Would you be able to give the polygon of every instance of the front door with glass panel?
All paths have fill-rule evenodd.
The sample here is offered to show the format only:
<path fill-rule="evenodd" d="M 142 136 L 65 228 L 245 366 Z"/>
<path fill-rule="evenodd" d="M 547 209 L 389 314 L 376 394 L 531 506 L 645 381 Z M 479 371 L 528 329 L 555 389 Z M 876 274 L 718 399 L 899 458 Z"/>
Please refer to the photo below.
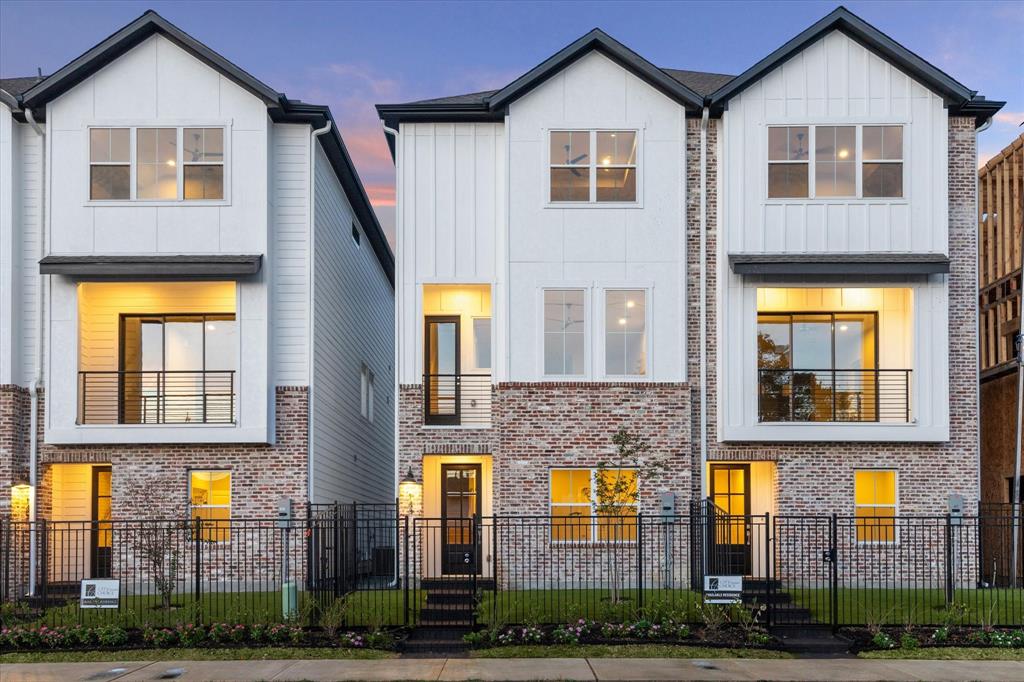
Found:
<path fill-rule="evenodd" d="M 713 546 L 711 552 L 710 572 L 731 575 L 751 575 L 750 484 L 750 464 L 710 464 L 711 499 L 714 504 Z"/>
<path fill-rule="evenodd" d="M 425 320 L 425 373 L 424 380 L 426 389 L 425 422 L 429 424 L 441 424 L 454 425 L 460 423 L 460 318 L 456 316 L 427 316 Z"/>
<path fill-rule="evenodd" d="M 91 544 L 91 578 L 107 578 L 111 577 L 112 547 L 111 504 L 111 467 L 105 466 L 92 468 L 92 521 Z"/>
<path fill-rule="evenodd" d="M 477 464 L 442 464 L 441 469 L 441 498 L 442 574 L 469 574 L 480 573 L 480 550 L 476 525 L 479 521 L 482 513 L 482 501 L 480 493 L 481 466 Z"/>

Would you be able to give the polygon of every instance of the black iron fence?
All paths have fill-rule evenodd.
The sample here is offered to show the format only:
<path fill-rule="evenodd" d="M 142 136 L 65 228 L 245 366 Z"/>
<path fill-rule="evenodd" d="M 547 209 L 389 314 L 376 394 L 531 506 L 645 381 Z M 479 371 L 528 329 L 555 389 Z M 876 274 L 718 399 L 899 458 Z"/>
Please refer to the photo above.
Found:
<path fill-rule="evenodd" d="M 582 516 L 513 515 L 464 518 L 399 518 L 395 505 L 314 504 L 302 518 L 216 521 L 170 520 L 82 522 L 0 523 L 0 598 L 29 605 L 33 621 L 50 625 L 122 621 L 133 625 L 304 618 L 343 597 L 346 625 L 469 625 L 534 622 L 562 623 L 581 618 L 615 620 L 660 613 L 699 623 L 706 577 L 743 576 L 742 604 L 762 610 L 765 625 L 967 624 L 1024 625 L 1024 523 L 1006 506 L 963 516 L 728 515 L 707 502 L 674 515 Z M 121 596 L 116 609 L 79 608 L 80 582 L 88 577 L 117 579 Z M 1017 534 L 1018 570 L 1013 572 L 1014 530 Z"/>
<path fill-rule="evenodd" d="M 234 423 L 236 418 L 236 380 L 234 371 L 80 371 L 78 383 L 78 424 L 145 424 Z"/>
<path fill-rule="evenodd" d="M 97 521 L 0 522 L 0 595 L 3 601 L 19 601 L 27 606 L 30 619 L 45 625 L 92 624 L 120 621 L 133 626 L 222 621 L 255 622 L 313 619 L 337 598 L 346 600 L 345 622 L 350 625 L 393 625 L 405 622 L 396 564 L 398 521 L 395 505 L 339 504 L 310 508 L 306 516 L 283 521 L 276 519 Z M 119 584 L 117 608 L 81 608 L 80 587 L 85 579 L 113 579 Z"/>
<path fill-rule="evenodd" d="M 911 418 L 911 369 L 777 369 L 761 368 L 759 372 L 759 420 L 765 422 L 909 422 Z"/>

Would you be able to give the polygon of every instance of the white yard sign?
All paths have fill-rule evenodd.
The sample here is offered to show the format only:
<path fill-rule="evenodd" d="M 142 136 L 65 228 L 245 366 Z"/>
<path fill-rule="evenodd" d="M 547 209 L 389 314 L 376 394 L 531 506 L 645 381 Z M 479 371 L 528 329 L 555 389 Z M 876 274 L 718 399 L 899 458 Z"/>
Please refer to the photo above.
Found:
<path fill-rule="evenodd" d="M 742 582 L 742 576 L 724 575 L 726 576 L 704 576 L 704 602 L 716 604 L 733 604 L 741 602 Z"/>
<path fill-rule="evenodd" d="M 120 585 L 119 580 L 103 579 L 85 579 L 81 581 L 80 608 L 118 608 L 119 602 L 119 593 Z"/>

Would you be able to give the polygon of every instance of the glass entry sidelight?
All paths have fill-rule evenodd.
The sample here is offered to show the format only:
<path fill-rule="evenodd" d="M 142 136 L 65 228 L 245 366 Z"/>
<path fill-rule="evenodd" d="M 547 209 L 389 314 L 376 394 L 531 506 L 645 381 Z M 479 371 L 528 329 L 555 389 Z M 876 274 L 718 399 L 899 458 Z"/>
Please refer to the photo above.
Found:
<path fill-rule="evenodd" d="M 91 567 L 91 578 L 109 578 L 112 573 L 112 530 L 110 522 L 111 518 L 111 467 L 92 467 L 92 498 Z"/>
<path fill-rule="evenodd" d="M 480 492 L 481 464 L 441 464 L 441 506 L 442 564 L 441 569 L 443 574 L 467 574 L 478 573 L 480 569 L 480 549 L 475 525 L 479 522 L 482 512 L 482 500 Z"/>
<path fill-rule="evenodd" d="M 733 575 L 752 575 L 750 511 L 750 464 L 710 464 L 710 492 L 715 514 L 711 568 L 714 573 Z"/>
<path fill-rule="evenodd" d="M 425 420 L 426 424 L 460 424 L 460 318 L 456 316 L 426 316 L 425 321 L 425 374 L 424 379 L 426 391 Z"/>

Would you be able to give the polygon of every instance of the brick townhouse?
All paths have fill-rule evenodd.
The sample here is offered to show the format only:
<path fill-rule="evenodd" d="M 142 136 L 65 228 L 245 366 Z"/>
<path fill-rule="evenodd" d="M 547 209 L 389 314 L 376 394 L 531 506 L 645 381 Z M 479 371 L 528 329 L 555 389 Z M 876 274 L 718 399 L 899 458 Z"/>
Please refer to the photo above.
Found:
<path fill-rule="evenodd" d="M 627 516 L 708 498 L 726 514 L 841 514 L 857 518 L 856 542 L 896 543 L 893 515 L 946 513 L 952 494 L 970 506 L 978 501 L 975 179 L 977 129 L 1001 108 L 840 7 L 737 76 L 659 67 L 595 28 L 499 90 L 377 107 L 397 169 L 398 457 L 410 511 L 438 521 L 439 552 L 423 575 L 458 573 L 467 543 L 463 518 L 533 513 L 554 518 L 551 538 L 593 543 L 606 539 L 601 523 L 569 523 L 595 514 L 598 470 L 620 426 L 644 439 L 669 468 L 643 481 L 619 511 Z M 729 572 L 756 573 L 759 557 L 742 532 L 731 541 Z M 484 546 L 476 572 L 490 574 L 491 552 Z"/>
<path fill-rule="evenodd" d="M 79 524 L 85 535 L 49 551 L 63 572 L 49 580 L 72 582 L 109 573 L 111 546 L 102 521 L 199 517 L 213 524 L 206 540 L 221 541 L 219 520 L 274 517 L 283 497 L 301 514 L 309 502 L 393 501 L 394 479 L 393 438 L 393 257 L 328 107 L 288 99 L 150 10 L 45 78 L 0 80 L 0 513 L 15 519 Z"/>

